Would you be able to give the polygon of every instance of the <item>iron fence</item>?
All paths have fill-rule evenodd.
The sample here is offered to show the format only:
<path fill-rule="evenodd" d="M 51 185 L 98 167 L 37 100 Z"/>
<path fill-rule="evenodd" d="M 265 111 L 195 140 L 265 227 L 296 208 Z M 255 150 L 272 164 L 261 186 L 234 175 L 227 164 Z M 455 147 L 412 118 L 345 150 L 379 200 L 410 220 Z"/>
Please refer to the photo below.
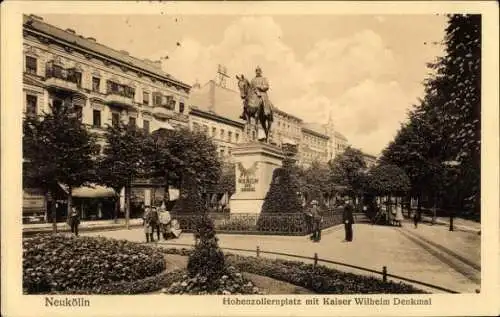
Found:
<path fill-rule="evenodd" d="M 215 229 L 219 232 L 235 232 L 280 234 L 287 235 L 304 235 L 311 232 L 311 224 L 310 220 L 306 214 L 302 212 L 294 213 L 274 213 L 270 214 L 260 213 L 208 213 L 209 217 L 214 221 Z M 196 227 L 197 222 L 201 215 L 194 213 L 172 213 L 172 218 L 178 220 L 182 230 L 187 231 L 193 231 Z M 323 213 L 323 220 L 320 228 L 325 229 L 342 223 L 342 215 L 334 210 Z"/>

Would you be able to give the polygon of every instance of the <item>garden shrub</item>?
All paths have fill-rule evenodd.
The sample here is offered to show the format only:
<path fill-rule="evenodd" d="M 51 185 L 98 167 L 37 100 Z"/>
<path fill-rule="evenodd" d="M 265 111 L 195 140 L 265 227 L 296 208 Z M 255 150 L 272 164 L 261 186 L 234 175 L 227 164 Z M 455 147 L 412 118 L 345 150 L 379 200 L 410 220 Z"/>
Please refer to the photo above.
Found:
<path fill-rule="evenodd" d="M 225 274 L 225 266 L 224 255 L 218 244 L 218 240 L 215 233 L 214 223 L 205 212 L 198 219 L 197 225 L 194 233 L 195 239 L 195 245 L 194 249 L 190 255 L 188 261 L 187 269 L 190 277 L 200 276 L 207 279 L 207 290 L 209 291 L 216 288 L 216 281 Z"/>
<path fill-rule="evenodd" d="M 134 281 L 128 281 L 116 282 L 104 285 L 96 286 L 92 288 L 80 289 L 70 289 L 60 292 L 53 292 L 56 294 L 80 294 L 119 295 L 125 295 L 142 294 L 155 292 L 168 288 L 171 284 L 181 280 L 185 275 L 185 270 L 177 270 L 172 272 L 164 272 L 157 275 Z"/>
<path fill-rule="evenodd" d="M 266 276 L 306 288 L 320 294 L 352 294 L 401 293 L 405 294 L 416 293 L 427 293 L 408 284 L 392 282 L 393 281 L 384 282 L 380 279 L 372 277 L 343 272 L 319 265 L 314 268 L 312 264 L 307 264 L 302 262 L 281 260 L 273 260 L 261 258 L 249 257 L 244 257 L 235 255 L 227 257 L 226 261 L 241 270 L 247 272 Z"/>
<path fill-rule="evenodd" d="M 77 237 L 62 235 L 37 235 L 23 240 L 23 288 L 25 292 L 30 294 L 43 293 L 73 289 L 94 289 L 99 286 L 115 282 L 128 282 L 142 279 L 146 277 L 155 275 L 165 270 L 165 261 L 164 256 L 160 250 L 150 247 L 141 245 L 123 240 L 117 240 L 98 237 Z"/>

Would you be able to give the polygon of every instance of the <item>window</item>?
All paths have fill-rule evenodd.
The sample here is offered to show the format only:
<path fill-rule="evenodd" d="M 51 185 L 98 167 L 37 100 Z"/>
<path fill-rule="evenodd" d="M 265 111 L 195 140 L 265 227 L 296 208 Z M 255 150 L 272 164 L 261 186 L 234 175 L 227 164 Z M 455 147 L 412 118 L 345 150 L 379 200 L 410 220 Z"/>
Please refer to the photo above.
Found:
<path fill-rule="evenodd" d="M 238 143 L 239 141 L 239 135 L 237 132 L 235 135 L 235 143 Z"/>
<path fill-rule="evenodd" d="M 224 138 L 225 133 L 224 129 L 221 129 L 220 134 L 220 139 L 223 140 Z"/>
<path fill-rule="evenodd" d="M 129 117 L 129 125 L 132 126 L 136 126 L 136 118 L 134 117 Z"/>
<path fill-rule="evenodd" d="M 156 106 L 158 106 L 162 104 L 162 95 L 158 93 L 154 93 L 156 94 L 153 94 L 153 99 L 155 107 Z"/>
<path fill-rule="evenodd" d="M 207 125 L 203 125 L 203 133 L 207 135 L 208 137 L 209 131 L 209 127 Z"/>
<path fill-rule="evenodd" d="M 180 113 L 184 113 L 185 108 L 184 103 L 185 102 L 180 102 L 179 105 L 179 111 Z"/>
<path fill-rule="evenodd" d="M 220 155 L 223 156 L 224 156 L 224 150 L 223 146 L 220 150 Z"/>
<path fill-rule="evenodd" d="M 228 133 L 228 142 L 231 143 L 232 141 L 232 133 L 230 130 Z"/>
<path fill-rule="evenodd" d="M 82 82 L 82 73 L 78 71 L 75 71 L 74 74 L 74 79 L 76 84 L 78 88 L 81 88 Z"/>
<path fill-rule="evenodd" d="M 149 93 L 145 91 L 143 93 L 143 104 L 145 105 L 149 105 Z"/>
<path fill-rule="evenodd" d="M 33 95 L 27 95 L 26 98 L 26 113 L 29 115 L 36 115 L 37 113 L 37 96 Z"/>
<path fill-rule="evenodd" d="M 36 75 L 37 73 L 37 59 L 33 57 L 29 56 L 26 56 L 26 61 L 25 59 L 26 65 L 26 72 L 30 74 Z"/>
<path fill-rule="evenodd" d="M 118 127 L 120 119 L 120 117 L 119 113 L 115 112 L 113 112 L 112 115 L 112 126 L 114 127 Z"/>
<path fill-rule="evenodd" d="M 92 91 L 97 92 L 101 91 L 100 90 L 100 78 L 96 77 L 92 77 Z"/>
<path fill-rule="evenodd" d="M 75 105 L 75 110 L 76 116 L 79 121 L 82 121 L 83 113 L 83 107 L 79 105 Z"/>
<path fill-rule="evenodd" d="M 101 127 L 101 111 L 99 110 L 93 110 L 93 126 L 96 127 Z"/>
<path fill-rule="evenodd" d="M 215 137 L 216 135 L 216 127 L 212 127 L 212 136 Z"/>
<path fill-rule="evenodd" d="M 147 120 L 143 120 L 143 128 L 146 133 L 149 133 L 150 131 L 150 122 Z"/>

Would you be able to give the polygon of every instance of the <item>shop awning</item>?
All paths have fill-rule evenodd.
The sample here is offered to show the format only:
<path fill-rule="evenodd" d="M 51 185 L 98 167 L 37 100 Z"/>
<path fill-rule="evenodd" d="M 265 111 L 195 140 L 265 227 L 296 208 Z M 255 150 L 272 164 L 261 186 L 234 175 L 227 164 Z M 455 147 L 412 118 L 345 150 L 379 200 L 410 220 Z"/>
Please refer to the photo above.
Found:
<path fill-rule="evenodd" d="M 116 192 L 111 188 L 94 184 L 87 186 L 80 186 L 82 187 L 73 188 L 72 193 L 72 197 L 83 198 L 101 198 L 112 197 L 116 196 Z M 67 185 L 63 184 L 59 184 L 67 193 L 68 189 Z"/>
<path fill-rule="evenodd" d="M 111 188 L 98 185 L 93 185 L 89 186 L 84 186 L 73 189 L 72 195 L 73 197 L 84 198 L 97 198 L 112 197 L 116 196 L 116 192 Z"/>

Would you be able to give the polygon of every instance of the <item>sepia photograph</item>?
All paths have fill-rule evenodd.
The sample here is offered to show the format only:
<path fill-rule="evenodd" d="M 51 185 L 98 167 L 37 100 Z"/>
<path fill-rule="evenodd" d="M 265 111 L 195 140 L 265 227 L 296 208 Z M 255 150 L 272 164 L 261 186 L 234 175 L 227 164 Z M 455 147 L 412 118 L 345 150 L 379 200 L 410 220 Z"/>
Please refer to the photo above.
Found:
<path fill-rule="evenodd" d="M 288 308 L 287 315 L 304 308 L 341 309 L 364 307 L 366 312 L 390 307 L 427 311 L 434 308 L 436 295 L 484 297 L 485 193 L 481 172 L 484 162 L 484 117 L 484 16 L 479 12 L 437 10 L 426 13 L 346 13 L 324 12 L 279 14 L 271 12 L 218 11 L 186 13 L 159 2 L 154 12 L 97 10 L 87 13 L 30 10 L 26 5 L 20 13 L 18 70 L 20 102 L 9 111 L 18 112 L 19 192 L 16 220 L 19 231 L 19 297 L 40 298 L 36 304 L 45 309 L 69 308 L 83 314 L 96 296 L 105 303 L 113 295 L 134 295 L 150 303 L 169 298 L 208 298 L 234 312 L 246 306 L 263 315 L 257 307 L 274 306 Z M 186 300 L 182 306 L 191 315 L 201 313 Z M 492 240 L 498 240 L 498 226 L 487 231 Z M 487 251 L 498 260 L 500 249 Z M 498 272 L 489 268 L 489 274 L 498 281 Z M 2 126 L 2 152 L 6 132 Z"/>

